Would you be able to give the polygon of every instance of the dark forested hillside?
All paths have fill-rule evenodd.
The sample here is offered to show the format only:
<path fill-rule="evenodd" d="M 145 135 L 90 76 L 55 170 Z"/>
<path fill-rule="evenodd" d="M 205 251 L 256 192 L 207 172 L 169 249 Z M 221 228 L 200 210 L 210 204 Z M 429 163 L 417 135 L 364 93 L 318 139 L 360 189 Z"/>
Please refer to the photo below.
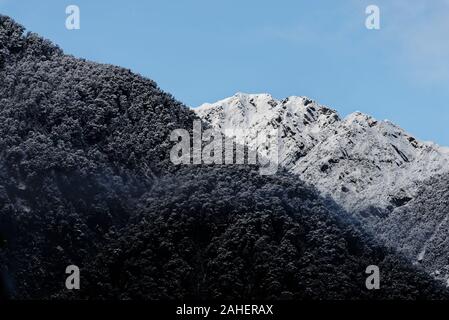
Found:
<path fill-rule="evenodd" d="M 63 54 L 58 48 L 34 34 L 23 34 L 24 28 L 3 15 L 0 19 L 0 235 L 2 255 L 6 255 L 8 270 L 2 271 L 22 296 L 44 295 L 52 289 L 48 287 L 49 280 L 64 276 L 61 272 L 69 262 L 80 263 L 110 228 L 125 223 L 134 206 L 134 200 L 153 183 L 154 178 L 169 168 L 169 133 L 174 129 L 191 127 L 193 117 L 192 112 L 158 89 L 154 82 L 133 74 L 126 69 L 83 61 Z M 24 284 L 34 274 L 33 283 Z"/>
<path fill-rule="evenodd" d="M 392 252 L 378 246 L 354 223 L 345 219 L 346 215 L 295 178 L 280 174 L 264 178 L 246 167 L 176 167 L 169 162 L 170 131 L 177 128 L 191 128 L 195 117 L 191 111 L 157 88 L 155 83 L 121 68 L 84 61 L 63 54 L 61 50 L 34 34 L 24 34 L 23 27 L 0 15 L 0 298 L 123 298 L 155 299 L 168 298 L 303 298 L 314 299 L 337 298 L 441 298 L 445 293 L 432 281 Z M 65 267 L 71 264 L 79 265 L 82 273 L 81 290 L 74 295 L 65 289 Z M 365 267 L 376 263 L 382 270 L 382 290 L 374 292 L 365 290 Z"/>
<path fill-rule="evenodd" d="M 185 169 L 159 180 L 153 189 L 145 195 L 137 213 L 133 215 L 128 226 L 119 233 L 111 235 L 108 245 L 99 252 L 94 262 L 86 268 L 90 271 L 86 278 L 89 288 L 79 293 L 82 298 L 95 297 L 107 299 L 205 299 L 209 298 L 230 299 L 235 298 L 282 299 L 418 299 L 441 298 L 445 296 L 425 274 L 408 265 L 405 260 L 386 250 L 364 235 L 357 225 L 340 220 L 342 213 L 332 204 L 318 198 L 316 194 L 293 176 L 281 175 L 272 177 L 260 176 L 257 171 L 229 167 L 225 170 L 212 167 L 199 170 Z M 366 266 L 377 264 L 382 272 L 382 290 L 370 291 L 365 288 Z"/>

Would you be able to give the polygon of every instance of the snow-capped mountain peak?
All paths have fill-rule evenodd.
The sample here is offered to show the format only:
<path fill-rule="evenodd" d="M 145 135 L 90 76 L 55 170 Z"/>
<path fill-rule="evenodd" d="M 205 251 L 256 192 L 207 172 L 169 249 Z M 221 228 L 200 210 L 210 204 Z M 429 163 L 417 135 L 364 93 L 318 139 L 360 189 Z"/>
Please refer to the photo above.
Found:
<path fill-rule="evenodd" d="M 204 120 L 219 130 L 245 129 L 249 137 L 261 132 L 269 132 L 273 129 L 278 129 L 280 134 L 278 160 L 280 165 L 314 185 L 325 194 L 329 194 L 341 205 L 350 211 L 370 211 L 372 207 L 377 207 L 373 215 L 382 215 L 384 211 L 405 203 L 412 198 L 420 182 L 449 170 L 449 155 L 448 150 L 432 143 L 419 141 L 398 126 L 387 120 L 379 121 L 372 117 L 357 111 L 342 119 L 337 112 L 306 97 L 294 96 L 278 100 L 267 94 L 254 94 L 238 93 L 233 96 L 216 102 L 202 105 L 194 110 Z"/>

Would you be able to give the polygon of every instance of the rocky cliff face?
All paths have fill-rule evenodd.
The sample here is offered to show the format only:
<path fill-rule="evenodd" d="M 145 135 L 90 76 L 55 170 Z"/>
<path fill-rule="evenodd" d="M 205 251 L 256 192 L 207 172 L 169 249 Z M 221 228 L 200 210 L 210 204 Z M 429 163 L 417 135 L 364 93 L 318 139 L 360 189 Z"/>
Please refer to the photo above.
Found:
<path fill-rule="evenodd" d="M 433 177 L 427 180 L 422 183 L 416 196 L 405 205 L 395 208 L 385 219 L 374 226 L 375 233 L 388 245 L 397 248 L 404 253 L 417 265 L 423 266 L 426 270 L 436 278 L 441 280 L 448 284 L 449 272 L 449 174 Z"/>
<path fill-rule="evenodd" d="M 203 119 L 217 129 L 228 130 L 245 129 L 250 144 L 253 136 L 261 132 L 271 132 L 274 128 L 280 131 L 279 146 L 279 163 L 293 173 L 312 184 L 324 194 L 329 194 L 348 211 L 361 212 L 362 216 L 385 216 L 394 208 L 405 204 L 416 196 L 416 192 L 423 181 L 449 170 L 449 149 L 430 143 L 419 141 L 399 127 L 388 121 L 379 121 L 367 115 L 356 112 L 342 119 L 337 112 L 304 97 L 289 97 L 283 100 L 277 100 L 266 94 L 239 94 L 212 104 L 205 104 L 193 110 Z"/>

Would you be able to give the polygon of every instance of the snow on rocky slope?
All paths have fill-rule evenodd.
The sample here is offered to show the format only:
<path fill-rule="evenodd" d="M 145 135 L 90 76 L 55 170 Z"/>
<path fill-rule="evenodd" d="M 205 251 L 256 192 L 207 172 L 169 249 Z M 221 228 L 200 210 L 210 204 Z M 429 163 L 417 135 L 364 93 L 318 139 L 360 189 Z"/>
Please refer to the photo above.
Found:
<path fill-rule="evenodd" d="M 254 138 L 261 133 L 266 135 L 279 128 L 279 164 L 313 185 L 325 195 L 329 195 L 340 205 L 353 214 L 374 234 L 387 245 L 394 247 L 409 257 L 412 262 L 419 264 L 430 274 L 449 285 L 449 239 L 447 235 L 449 227 L 449 149 L 430 142 L 419 141 L 399 127 L 389 121 L 379 121 L 358 111 L 342 119 L 336 112 L 305 97 L 289 97 L 280 101 L 267 94 L 238 94 L 212 104 L 205 104 L 195 109 L 196 113 L 213 127 L 228 135 L 239 129 L 243 129 L 245 137 L 237 136 L 238 142 L 257 148 Z M 257 150 L 265 156 L 270 156 L 262 147 Z"/>
<path fill-rule="evenodd" d="M 356 111 L 342 120 L 337 112 L 319 104 L 309 98 L 292 96 L 278 101 L 268 94 L 250 94 L 238 93 L 233 96 L 211 104 L 204 104 L 194 110 L 205 121 L 211 124 L 214 128 L 229 132 L 236 129 L 246 130 L 247 144 L 254 146 L 252 138 L 259 133 L 270 132 L 274 129 L 279 129 L 279 163 L 293 173 L 312 184 L 324 194 L 329 195 L 340 205 L 350 212 L 357 212 L 362 220 L 378 222 L 388 215 L 395 208 L 403 206 L 415 197 L 421 183 L 437 175 L 449 171 L 449 150 L 432 143 L 419 141 L 399 127 L 388 121 L 380 121 Z M 244 143 L 242 136 L 238 142 Z"/>

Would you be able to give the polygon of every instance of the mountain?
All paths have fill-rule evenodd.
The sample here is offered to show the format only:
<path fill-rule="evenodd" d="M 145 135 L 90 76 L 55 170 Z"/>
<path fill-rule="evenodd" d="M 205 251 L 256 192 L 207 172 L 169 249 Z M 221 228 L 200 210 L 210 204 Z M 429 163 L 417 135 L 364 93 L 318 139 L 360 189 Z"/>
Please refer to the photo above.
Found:
<path fill-rule="evenodd" d="M 394 208 L 402 205 L 414 197 L 421 183 L 429 178 L 448 171 L 449 167 L 449 149 L 440 147 L 432 143 L 419 141 L 399 127 L 388 121 L 380 121 L 356 111 L 343 119 L 336 112 L 305 97 L 289 97 L 283 100 L 277 100 L 267 94 L 250 94 L 238 93 L 232 97 L 210 104 L 204 104 L 193 110 L 205 121 L 220 130 L 229 130 L 242 129 L 246 130 L 246 137 L 236 138 L 243 144 L 245 139 L 255 148 L 253 136 L 279 130 L 279 164 L 316 187 L 324 194 L 329 194 L 345 209 L 352 212 L 361 212 L 363 216 L 384 216 Z"/>
<path fill-rule="evenodd" d="M 240 143 L 247 143 L 256 149 L 254 136 L 268 134 L 275 129 L 279 129 L 279 163 L 289 171 L 317 188 L 324 196 L 329 195 L 340 205 L 362 222 L 365 228 L 389 245 L 404 253 L 414 262 L 423 265 L 428 272 L 446 281 L 449 267 L 447 246 L 448 200 L 447 188 L 449 164 L 449 149 L 427 142 L 421 142 L 390 121 L 380 121 L 356 111 L 343 119 L 336 112 L 305 97 L 290 97 L 280 101 L 267 94 L 248 94 L 238 93 L 232 97 L 210 104 L 204 104 L 194 110 L 206 122 L 218 130 L 231 133 L 237 129 L 245 129 L 245 135 L 236 136 Z"/>
<path fill-rule="evenodd" d="M 113 235 L 87 268 L 90 272 L 86 276 L 89 289 L 74 296 L 65 292 L 57 298 L 83 298 L 149 300 L 186 299 L 252 299 L 289 300 L 446 299 L 447 293 L 429 280 L 422 270 L 416 269 L 392 250 L 387 250 L 374 239 L 366 235 L 361 227 L 331 202 L 320 198 L 315 191 L 289 173 L 263 177 L 258 171 L 239 166 L 216 167 L 212 166 L 199 169 L 186 167 L 172 175 L 165 175 L 143 198 L 138 210 L 124 230 Z M 366 290 L 366 267 L 377 264 L 381 273 L 381 290 Z"/>
<path fill-rule="evenodd" d="M 24 28 L 8 17 L 0 16 L 0 299 L 175 299 L 188 298 L 209 299 L 220 298 L 333 299 L 444 299 L 449 294 L 417 266 L 410 266 L 400 254 L 379 244 L 346 212 L 294 176 L 283 173 L 271 176 L 259 176 L 257 166 L 177 166 L 171 163 L 169 155 L 173 144 L 169 135 L 177 128 L 189 129 L 198 117 L 187 107 L 159 89 L 153 81 L 118 67 L 90 62 L 64 54 L 58 47 L 32 33 L 25 33 Z M 66 267 L 73 264 L 81 268 L 81 289 L 75 293 L 65 289 Z M 365 290 L 366 267 L 372 264 L 380 266 L 382 290 Z"/>
<path fill-rule="evenodd" d="M 449 232 L 449 173 L 427 179 L 421 186 L 416 196 L 405 205 L 394 209 L 383 221 L 374 226 L 375 233 L 389 246 L 398 248 L 401 252 L 405 253 L 415 264 L 423 267 L 433 276 L 449 285 L 449 240 L 448 236 Z"/>
<path fill-rule="evenodd" d="M 5 16 L 0 16 L 0 276 L 0 280 L 8 284 L 7 295 L 22 298 L 46 297 L 63 283 L 65 268 L 71 264 L 81 265 L 101 247 L 108 231 L 124 226 L 135 209 L 139 197 L 151 187 L 158 175 L 173 169 L 169 156 L 171 145 L 169 133 L 176 128 L 190 127 L 195 115 L 179 102 L 160 90 L 154 82 L 122 68 L 85 61 L 66 55 L 57 47 L 33 33 L 25 33 L 24 28 Z"/>

